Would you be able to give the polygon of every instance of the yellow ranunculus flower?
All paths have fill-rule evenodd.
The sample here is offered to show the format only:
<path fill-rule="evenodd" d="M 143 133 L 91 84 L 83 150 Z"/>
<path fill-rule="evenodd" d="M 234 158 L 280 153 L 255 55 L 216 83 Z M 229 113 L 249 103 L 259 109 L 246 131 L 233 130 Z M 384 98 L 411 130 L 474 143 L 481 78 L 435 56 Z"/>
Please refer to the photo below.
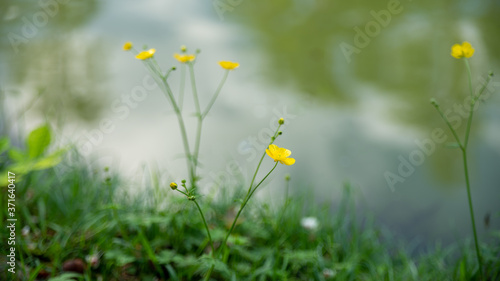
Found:
<path fill-rule="evenodd" d="M 296 162 L 294 158 L 286 158 L 291 155 L 291 151 L 287 149 L 283 148 L 281 148 L 273 144 L 271 144 L 267 150 L 266 148 L 266 152 L 268 156 L 272 158 L 275 162 L 278 161 L 282 164 L 288 165 L 292 165 Z"/>
<path fill-rule="evenodd" d="M 156 51 L 155 49 L 148 49 L 150 50 L 140 52 L 140 53 L 136 55 L 136 58 L 142 60 L 144 60 L 153 57 L 153 56 Z"/>
<path fill-rule="evenodd" d="M 133 46 L 134 45 L 130 42 L 126 42 L 123 46 L 123 50 L 127 51 L 131 49 Z"/>
<path fill-rule="evenodd" d="M 194 54 L 182 54 L 175 53 L 174 56 L 174 58 L 178 60 L 179 62 L 184 63 L 194 61 L 196 57 Z"/>
<path fill-rule="evenodd" d="M 228 61 L 220 61 L 219 63 L 221 67 L 228 70 L 232 70 L 238 67 L 239 67 L 239 63 Z"/>
<path fill-rule="evenodd" d="M 461 44 L 456 44 L 451 47 L 451 55 L 456 58 L 458 59 L 463 58 L 469 58 L 473 56 L 475 50 L 472 47 L 470 43 L 465 41 L 460 45 Z"/>

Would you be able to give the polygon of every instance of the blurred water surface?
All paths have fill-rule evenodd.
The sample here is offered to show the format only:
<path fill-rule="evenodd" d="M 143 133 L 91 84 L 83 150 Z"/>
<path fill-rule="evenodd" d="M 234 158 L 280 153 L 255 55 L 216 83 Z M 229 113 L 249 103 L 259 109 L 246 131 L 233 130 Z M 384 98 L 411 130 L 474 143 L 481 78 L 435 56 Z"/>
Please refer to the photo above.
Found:
<path fill-rule="evenodd" d="M 202 49 L 195 66 L 201 102 L 207 104 L 224 72 L 216 63 L 220 60 L 238 61 L 242 66 L 231 73 L 218 101 L 206 121 L 201 148 L 202 182 L 206 192 L 215 190 L 218 181 L 231 185 L 241 177 L 248 179 L 265 147 L 267 134 L 279 117 L 287 118 L 284 133 L 276 143 L 292 150 L 297 163 L 289 167 L 281 166 L 259 196 L 280 199 L 284 191 L 283 174 L 291 173 L 293 193 L 297 197 L 312 192 L 318 201 L 336 205 L 340 199 L 343 182 L 351 182 L 360 210 L 374 216 L 376 221 L 408 240 L 427 245 L 439 241 L 447 242 L 470 236 L 470 222 L 459 150 L 446 148 L 452 137 L 428 100 L 434 97 L 457 118 L 468 92 L 464 64 L 449 55 L 451 44 L 468 40 L 477 50 L 471 61 L 474 83 L 481 83 L 490 69 L 499 74 L 499 1 L 301 1 L 227 0 L 205 1 L 119 1 L 115 0 L 23 1 L 3 0 L 0 4 L 0 85 L 7 118 L 2 121 L 2 134 L 24 132 L 48 120 L 58 133 L 58 144 L 75 143 L 84 154 L 116 169 L 136 183 L 145 181 L 152 166 L 162 169 L 164 181 L 181 180 L 186 175 L 181 143 L 175 115 L 160 90 L 153 85 L 140 61 L 121 49 L 123 42 L 133 41 L 140 50 L 143 44 L 157 49 L 155 56 L 164 70 L 178 64 L 171 55 L 183 44 L 192 52 Z M 500 103 L 498 78 L 494 78 L 490 94 L 475 116 L 470 149 L 472 191 L 478 222 L 491 213 L 489 229 L 479 222 L 479 232 L 484 238 L 489 230 L 499 228 L 500 168 Z M 408 175 L 402 176 L 397 168 L 417 154 L 424 156 Z M 431 140 L 434 130 L 446 131 L 443 144 Z M 188 90 L 184 111 L 188 115 L 194 111 Z M 403 179 L 391 185 L 386 178 L 388 171 Z M 172 87 L 177 91 L 180 74 L 178 70 L 171 78 Z M 194 134 L 195 119 L 187 117 L 187 124 Z M 273 164 L 267 160 L 263 172 Z"/>

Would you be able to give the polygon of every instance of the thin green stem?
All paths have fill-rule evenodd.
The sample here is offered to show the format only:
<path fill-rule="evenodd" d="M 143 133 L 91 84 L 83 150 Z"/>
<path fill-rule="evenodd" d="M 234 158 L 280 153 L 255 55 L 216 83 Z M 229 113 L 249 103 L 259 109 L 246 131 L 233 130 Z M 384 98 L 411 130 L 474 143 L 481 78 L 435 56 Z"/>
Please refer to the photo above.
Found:
<path fill-rule="evenodd" d="M 467 157 L 467 153 L 466 149 L 462 149 L 463 159 L 464 165 L 464 169 L 466 184 L 467 193 L 468 197 L 469 208 L 471 219 L 475 245 L 478 263 L 480 275 L 482 278 L 483 273 L 482 268 L 482 260 L 478 241 L 476 228 L 475 219 L 472 200 L 471 196 L 470 185 L 468 170 Z"/>
<path fill-rule="evenodd" d="M 470 110 L 466 128 L 464 144 L 463 145 L 464 149 L 466 150 L 468 145 L 470 132 L 471 128 L 472 121 L 474 110 L 474 104 L 475 104 L 474 100 L 471 100 Z"/>
<path fill-rule="evenodd" d="M 182 140 L 185 153 L 186 157 L 188 158 L 187 163 L 188 172 L 190 173 L 190 177 L 191 185 L 194 185 L 193 178 L 194 180 L 194 172 L 191 158 L 192 156 L 190 151 L 188 138 L 184 120 L 181 112 L 179 107 L 178 107 L 176 102 L 172 91 L 165 77 L 161 77 L 161 81 L 163 85 L 163 91 L 167 97 L 171 102 L 177 117 L 181 133 Z"/>
<path fill-rule="evenodd" d="M 187 168 L 190 175 L 190 179 L 191 185 L 194 185 L 194 180 L 195 180 L 192 156 L 190 151 L 188 138 L 184 120 L 180 109 L 175 99 L 172 91 L 167 81 L 166 77 L 162 75 L 161 71 L 158 65 L 154 59 L 149 59 L 144 61 L 144 63 L 151 73 L 154 74 L 153 77 L 167 98 L 171 103 L 175 113 L 176 113 L 181 133 L 183 144 L 185 154 L 188 159 L 187 161 Z"/>
<path fill-rule="evenodd" d="M 208 114 L 216 100 L 221 91 L 222 88 L 225 83 L 228 76 L 230 70 L 226 70 L 226 71 L 221 81 L 218 86 L 218 87 L 208 105 L 202 115 L 202 118 L 205 118 L 207 114 Z"/>
<path fill-rule="evenodd" d="M 285 181 L 286 181 L 285 188 L 285 193 L 284 204 L 282 210 L 281 210 L 279 218 L 277 222 L 279 223 L 277 224 L 281 223 L 282 219 L 283 218 L 287 208 L 289 204 L 289 186 L 290 180 L 288 176 L 286 176 Z"/>
<path fill-rule="evenodd" d="M 478 102 L 476 101 L 479 100 L 484 91 L 487 87 L 487 86 L 491 80 L 491 79 L 493 75 L 493 73 L 490 73 L 487 78 L 485 82 L 481 88 L 477 96 L 474 98 L 474 102 Z"/>
<path fill-rule="evenodd" d="M 195 103 L 197 119 L 198 119 L 197 126 L 195 141 L 194 151 L 193 156 L 193 167 L 192 182 L 193 186 L 196 186 L 196 182 L 197 180 L 196 176 L 196 172 L 198 164 L 199 151 L 201 140 L 202 124 L 203 120 L 201 112 L 201 107 L 200 107 L 196 84 L 194 71 L 194 67 L 193 63 L 188 63 L 190 75 L 193 97 Z"/>
<path fill-rule="evenodd" d="M 201 113 L 201 110 L 198 97 L 196 85 L 194 70 L 193 64 L 192 63 L 188 63 L 190 73 L 191 83 L 193 94 L 193 96 L 197 113 Z"/>
<path fill-rule="evenodd" d="M 460 148 L 463 148 L 463 146 L 455 130 L 451 124 L 448 119 L 444 114 L 437 103 L 433 103 L 434 106 L 440 115 L 447 125 L 451 131 Z"/>
<path fill-rule="evenodd" d="M 186 192 L 184 192 L 178 189 L 175 190 L 181 193 L 187 197 L 191 196 Z"/>
<path fill-rule="evenodd" d="M 275 169 L 278 164 L 277 160 L 274 166 L 268 174 L 257 184 L 250 194 L 247 199 L 242 206 L 241 210 L 246 204 L 246 202 L 248 202 L 251 197 L 257 189 L 263 182 L 271 173 Z"/>
<path fill-rule="evenodd" d="M 469 206 L 475 245 L 478 263 L 481 279 L 483 279 L 482 260 L 478 241 L 472 200 L 470 188 L 470 184 L 468 168 L 467 157 L 467 150 L 474 110 L 475 102 L 480 96 L 484 90 L 485 86 L 482 89 L 477 98 L 474 95 L 472 88 L 471 70 L 467 58 L 464 58 L 465 63 L 468 75 L 469 87 L 471 99 L 470 102 L 470 108 L 465 135 L 464 143 L 461 150 L 462 150 L 464 169 L 468 199 Z M 489 80 L 486 81 L 489 82 Z"/>
<path fill-rule="evenodd" d="M 472 76 L 470 66 L 467 58 L 464 58 L 464 60 L 466 67 L 468 76 L 469 88 L 471 98 L 472 98 L 474 94 L 473 95 L 472 82 Z"/>
<path fill-rule="evenodd" d="M 474 94 L 472 88 L 471 70 L 467 58 L 464 58 L 464 60 L 466 67 L 468 75 L 469 88 L 470 92 L 471 99 L 470 102 L 470 108 L 469 117 L 467 123 L 465 137 L 464 143 L 464 147 L 466 150 L 468 144 L 471 126 L 473 116 L 475 101 Z"/>
<path fill-rule="evenodd" d="M 248 189 L 247 194 L 245 197 L 246 198 L 251 191 L 252 187 L 258 172 L 260 168 L 262 162 L 266 154 L 266 152 L 265 151 L 262 155 L 255 171 L 249 187 L 249 191 Z M 279 130 L 281 126 L 280 124 L 271 138 L 271 140 L 268 146 L 274 143 L 275 140 L 278 135 Z"/>
<path fill-rule="evenodd" d="M 196 208 L 197 207 L 204 224 L 207 234 L 212 252 L 212 256 L 216 255 L 215 254 L 215 250 L 213 242 L 208 225 L 201 209 L 197 201 L 195 200 L 192 201 L 196 204 Z"/>
<path fill-rule="evenodd" d="M 185 84 L 186 68 L 184 64 L 181 64 L 181 71 L 180 84 L 178 101 L 179 105 L 179 108 L 182 112 L 184 94 Z"/>
<path fill-rule="evenodd" d="M 213 264 L 205 276 L 204 281 L 208 281 L 210 278 L 212 272 L 213 272 L 215 265 L 216 264 Z"/>
<path fill-rule="evenodd" d="M 246 195 L 242 204 L 236 216 L 231 225 L 230 229 L 226 235 L 223 242 L 218 250 L 216 255 L 213 257 L 217 257 L 224 249 L 226 247 L 227 241 L 234 228 L 239 217 L 243 209 L 247 203 L 253 193 L 252 190 L 253 184 L 255 180 L 257 174 L 259 170 L 264 157 L 265 157 L 266 153 L 264 152 L 260 160 L 254 173 L 253 177 Z M 277 139 L 278 133 L 281 125 L 280 123 L 272 137 L 270 142 L 268 146 L 275 142 L 276 137 Z M 214 269 L 214 265 L 213 264 L 205 276 L 205 281 L 208 281 Z M 272 170 L 259 182 L 253 191 L 263 182 L 276 167 L 278 163 L 276 163 Z"/>
<path fill-rule="evenodd" d="M 242 211 L 251 197 L 255 191 L 264 181 L 274 170 L 278 163 L 277 161 L 274 166 L 266 175 L 255 187 L 246 197 L 241 206 L 232 224 L 230 229 L 226 235 L 224 239 L 220 249 L 219 248 L 219 253 L 222 252 L 226 245 L 228 239 L 233 230 L 240 215 Z"/>
<path fill-rule="evenodd" d="M 218 253 L 222 252 L 223 249 L 226 245 L 227 240 L 233 230 L 240 215 L 243 209 L 250 197 L 251 197 L 253 184 L 255 180 L 257 174 L 259 170 L 264 157 L 265 157 L 266 153 L 264 152 L 260 160 L 254 173 L 253 177 L 246 195 L 240 208 L 232 224 L 230 229 L 226 235 L 226 236 L 218 252 Z M 271 140 L 268 146 L 272 144 L 275 140 L 278 135 L 279 130 L 281 126 L 281 124 L 280 124 L 271 138 Z M 266 179 L 269 174 L 270 173 L 263 178 Z M 262 182 L 262 181 L 256 186 L 258 187 Z"/>

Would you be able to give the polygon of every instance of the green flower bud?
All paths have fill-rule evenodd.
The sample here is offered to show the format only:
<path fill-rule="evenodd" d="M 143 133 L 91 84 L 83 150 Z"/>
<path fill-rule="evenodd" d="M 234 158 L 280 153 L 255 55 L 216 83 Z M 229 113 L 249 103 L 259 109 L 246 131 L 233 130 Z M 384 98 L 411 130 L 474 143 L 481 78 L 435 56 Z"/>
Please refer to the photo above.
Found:
<path fill-rule="evenodd" d="M 193 201 L 196 199 L 195 196 L 190 196 L 189 195 L 188 200 Z"/>
<path fill-rule="evenodd" d="M 284 118 L 280 118 L 278 121 L 279 125 L 283 125 L 285 121 L 284 122 Z"/>

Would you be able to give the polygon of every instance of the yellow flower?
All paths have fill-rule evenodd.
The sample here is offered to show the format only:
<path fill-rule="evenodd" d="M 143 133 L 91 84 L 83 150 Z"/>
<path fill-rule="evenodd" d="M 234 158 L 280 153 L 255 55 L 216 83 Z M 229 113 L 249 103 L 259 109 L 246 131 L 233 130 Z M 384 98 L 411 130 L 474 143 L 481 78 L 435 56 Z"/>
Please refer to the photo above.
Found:
<path fill-rule="evenodd" d="M 295 159 L 291 158 L 286 158 L 291 155 L 291 151 L 287 149 L 283 148 L 281 148 L 273 144 L 271 144 L 267 150 L 266 148 L 266 152 L 268 156 L 272 158 L 275 162 L 279 161 L 282 164 L 288 165 L 292 165 L 295 163 Z"/>
<path fill-rule="evenodd" d="M 219 63 L 221 67 L 228 70 L 232 70 L 239 67 L 239 63 L 228 61 L 220 61 Z"/>
<path fill-rule="evenodd" d="M 153 57 L 153 56 L 156 51 L 155 49 L 148 49 L 150 50 L 140 52 L 140 53 L 136 55 L 136 58 L 142 60 L 144 60 Z"/>
<path fill-rule="evenodd" d="M 451 47 L 451 55 L 456 58 L 459 59 L 465 57 L 465 58 L 469 58 L 473 56 L 475 50 L 474 49 L 469 42 L 464 42 L 460 45 L 461 44 L 456 44 Z"/>
<path fill-rule="evenodd" d="M 130 42 L 126 42 L 123 46 L 123 50 L 127 51 L 131 49 L 133 46 L 134 45 Z"/>
<path fill-rule="evenodd" d="M 194 54 L 182 54 L 175 53 L 174 56 L 174 58 L 178 60 L 179 62 L 184 63 L 194 61 L 196 57 Z"/>

